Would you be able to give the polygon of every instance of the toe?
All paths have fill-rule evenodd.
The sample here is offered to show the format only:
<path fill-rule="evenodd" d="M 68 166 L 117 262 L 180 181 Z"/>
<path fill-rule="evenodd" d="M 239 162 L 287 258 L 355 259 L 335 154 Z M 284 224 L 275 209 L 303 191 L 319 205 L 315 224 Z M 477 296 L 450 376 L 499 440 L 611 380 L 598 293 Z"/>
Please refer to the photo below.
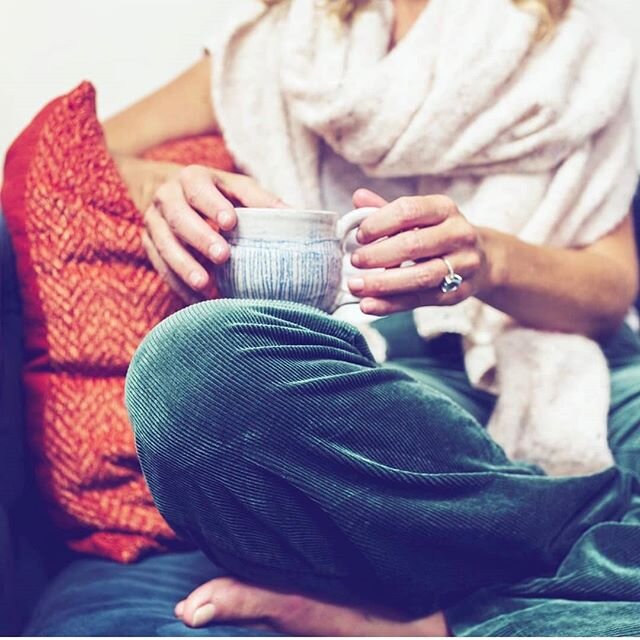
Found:
<path fill-rule="evenodd" d="M 268 593 L 261 589 L 250 586 L 230 578 L 219 578 L 201 585 L 185 599 L 182 614 L 183 621 L 190 626 L 196 627 L 205 626 L 213 621 L 244 620 L 254 620 L 269 617 L 268 602 Z"/>
<path fill-rule="evenodd" d="M 216 591 L 216 580 L 212 580 L 201 585 L 187 596 L 180 604 L 182 604 L 181 611 L 179 616 L 188 626 L 195 626 L 196 618 L 196 612 L 208 604 L 213 604 L 212 600 Z M 202 616 L 197 616 L 199 622 L 201 622 Z M 177 612 L 178 607 L 176 607 L 176 614 Z M 213 612 L 209 611 L 210 615 Z"/>

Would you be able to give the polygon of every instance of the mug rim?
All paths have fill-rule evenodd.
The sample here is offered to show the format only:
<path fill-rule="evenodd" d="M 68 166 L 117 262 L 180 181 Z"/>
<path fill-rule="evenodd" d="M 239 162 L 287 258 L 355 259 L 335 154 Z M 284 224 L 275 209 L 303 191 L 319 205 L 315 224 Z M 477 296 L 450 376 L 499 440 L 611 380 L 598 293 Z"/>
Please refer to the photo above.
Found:
<path fill-rule="evenodd" d="M 329 210 L 319 210 L 299 208 L 269 208 L 247 207 L 234 207 L 236 212 L 261 213 L 268 213 L 276 215 L 284 215 L 293 213 L 302 214 L 317 215 L 337 216 L 341 215 L 337 212 Z"/>

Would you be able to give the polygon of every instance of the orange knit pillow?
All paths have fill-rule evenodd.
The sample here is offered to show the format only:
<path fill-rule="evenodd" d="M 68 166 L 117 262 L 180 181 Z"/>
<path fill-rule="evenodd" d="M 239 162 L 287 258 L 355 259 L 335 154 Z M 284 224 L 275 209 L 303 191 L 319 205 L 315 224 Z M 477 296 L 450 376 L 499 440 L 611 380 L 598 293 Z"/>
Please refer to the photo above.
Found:
<path fill-rule="evenodd" d="M 26 361 L 24 371 L 28 435 L 35 460 L 37 476 L 55 521 L 63 530 L 71 548 L 123 562 L 131 562 L 147 551 L 178 547 L 174 534 L 155 508 L 139 468 L 123 398 L 125 372 L 136 347 L 151 328 L 181 305 L 149 264 L 140 243 L 141 219 L 106 148 L 95 108 L 95 90 L 85 83 L 46 106 L 11 147 L 6 159 L 2 204 L 15 247 L 23 301 Z M 193 161 L 231 170 L 233 163 L 219 137 L 183 141 L 154 150 L 147 157 L 189 164 Z"/>

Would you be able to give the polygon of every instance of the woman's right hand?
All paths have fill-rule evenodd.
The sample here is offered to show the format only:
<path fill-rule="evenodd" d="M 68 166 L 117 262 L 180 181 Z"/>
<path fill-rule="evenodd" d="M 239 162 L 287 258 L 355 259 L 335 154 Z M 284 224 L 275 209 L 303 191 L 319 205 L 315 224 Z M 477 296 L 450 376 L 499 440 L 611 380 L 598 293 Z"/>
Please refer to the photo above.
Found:
<path fill-rule="evenodd" d="M 167 283 L 188 304 L 207 298 L 214 286 L 212 275 L 212 263 L 218 265 L 228 260 L 230 253 L 229 246 L 220 232 L 232 230 L 238 222 L 233 203 L 239 203 L 243 206 L 265 208 L 282 208 L 286 206 L 278 197 L 266 191 L 253 179 L 248 176 L 221 171 L 198 165 L 190 165 L 177 170 L 162 184 L 158 187 L 144 215 L 143 245 L 152 264 Z"/>

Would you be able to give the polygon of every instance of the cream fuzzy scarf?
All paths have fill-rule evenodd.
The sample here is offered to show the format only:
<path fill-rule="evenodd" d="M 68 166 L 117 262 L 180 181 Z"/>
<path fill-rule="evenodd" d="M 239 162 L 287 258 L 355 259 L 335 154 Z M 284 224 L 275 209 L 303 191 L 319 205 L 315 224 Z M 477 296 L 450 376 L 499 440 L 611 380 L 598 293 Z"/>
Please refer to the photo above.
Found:
<path fill-rule="evenodd" d="M 630 46 L 591 14 L 591 0 L 577 0 L 551 42 L 535 45 L 536 19 L 507 0 L 431 0 L 410 32 L 390 53 L 388 49 L 393 21 L 393 0 L 373 0 L 348 26 L 339 24 L 314 0 L 290 0 L 269 10 L 257 0 L 243 8 L 214 47 L 214 103 L 226 140 L 240 167 L 290 204 L 319 208 L 319 138 L 372 177 L 424 176 L 425 186 L 438 180 L 442 191 L 450 195 L 473 224 L 490 226 L 531 243 L 569 247 L 586 246 L 611 231 L 626 216 L 636 181 L 628 96 L 633 64 Z M 613 464 L 606 437 L 610 386 L 607 365 L 599 346 L 588 338 L 524 329 L 503 314 L 473 299 L 452 308 L 420 308 L 414 313 L 418 330 L 424 338 L 452 330 L 465 336 L 466 367 L 472 384 L 498 392 L 499 399 L 487 430 L 511 458 L 540 464 L 549 474 L 570 475 L 596 472 Z"/>

